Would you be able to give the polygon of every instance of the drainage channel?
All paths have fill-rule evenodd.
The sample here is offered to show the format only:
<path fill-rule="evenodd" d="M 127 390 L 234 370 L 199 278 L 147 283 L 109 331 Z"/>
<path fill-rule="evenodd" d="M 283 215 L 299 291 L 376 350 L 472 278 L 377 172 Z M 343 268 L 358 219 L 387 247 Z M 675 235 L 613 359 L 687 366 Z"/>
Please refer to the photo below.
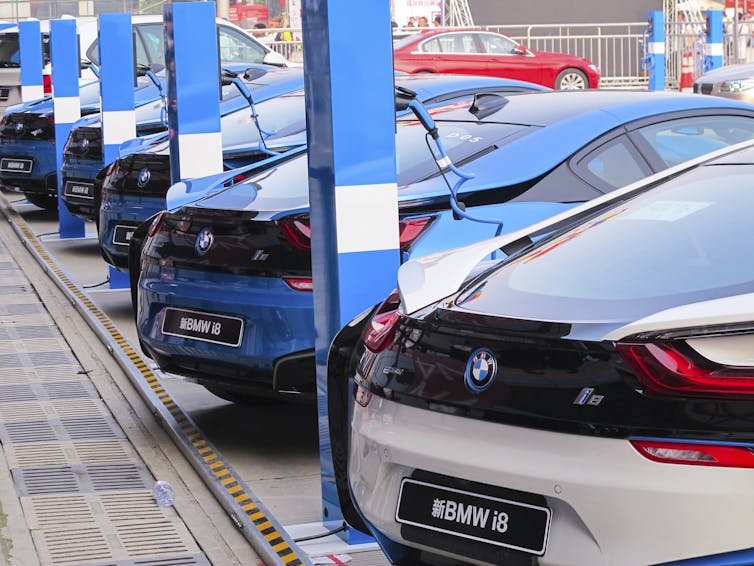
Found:
<path fill-rule="evenodd" d="M 67 294 L 74 306 L 99 336 L 145 400 L 150 405 L 178 446 L 229 514 L 231 518 L 266 564 L 280 564 L 294 566 L 311 563 L 307 555 L 300 550 L 286 532 L 199 429 L 191 418 L 169 394 L 163 386 L 159 375 L 152 371 L 141 357 L 106 316 L 56 262 L 19 214 L 9 204 L 4 196 L 0 195 L 3 212 L 22 241 L 59 288 Z M 49 426 L 54 431 L 66 431 L 62 419 Z M 0 348 L 0 373 L 6 363 Z M 3 436 L 4 424 L 0 420 L 0 439 L 5 440 Z M 13 264 L 0 258 L 0 273 L 6 263 Z M 86 480 L 86 486 L 90 486 L 91 481 Z M 44 384 L 35 387 L 45 389 Z M 68 437 L 56 439 L 68 441 Z"/>

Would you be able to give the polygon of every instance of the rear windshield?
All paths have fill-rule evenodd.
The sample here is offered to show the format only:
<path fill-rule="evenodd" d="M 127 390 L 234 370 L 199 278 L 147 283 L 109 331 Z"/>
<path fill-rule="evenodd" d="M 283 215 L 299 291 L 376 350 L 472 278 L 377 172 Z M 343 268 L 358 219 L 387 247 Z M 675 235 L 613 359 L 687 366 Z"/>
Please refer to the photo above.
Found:
<path fill-rule="evenodd" d="M 642 194 L 539 246 L 531 252 L 497 270 L 486 279 L 481 288 L 472 289 L 458 300 L 464 309 L 510 317 L 567 322 L 596 322 L 634 319 L 675 306 L 754 291 L 754 266 L 745 252 L 748 243 L 754 240 L 754 226 L 750 212 L 754 206 L 754 167 L 745 165 L 703 166 Z"/>
<path fill-rule="evenodd" d="M 0 68 L 16 68 L 20 67 L 20 62 L 19 39 L 18 33 L 0 33 Z M 45 63 L 49 63 L 49 36 L 43 34 L 43 58 Z"/>

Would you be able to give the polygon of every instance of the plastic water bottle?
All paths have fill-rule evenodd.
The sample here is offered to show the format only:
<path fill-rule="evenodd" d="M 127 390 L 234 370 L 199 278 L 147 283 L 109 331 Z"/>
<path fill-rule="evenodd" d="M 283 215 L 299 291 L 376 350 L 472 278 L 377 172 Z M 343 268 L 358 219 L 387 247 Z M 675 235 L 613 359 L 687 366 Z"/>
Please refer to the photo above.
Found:
<path fill-rule="evenodd" d="M 168 482 L 160 480 L 155 483 L 152 490 L 152 494 L 158 506 L 163 507 L 169 507 L 174 505 L 175 501 L 175 495 L 172 487 Z"/>

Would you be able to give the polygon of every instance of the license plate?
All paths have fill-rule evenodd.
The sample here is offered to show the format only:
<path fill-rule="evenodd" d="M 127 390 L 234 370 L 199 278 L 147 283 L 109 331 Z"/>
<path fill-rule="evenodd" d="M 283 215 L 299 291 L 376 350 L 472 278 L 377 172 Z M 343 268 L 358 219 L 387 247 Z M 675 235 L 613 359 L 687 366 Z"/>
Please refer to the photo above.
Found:
<path fill-rule="evenodd" d="M 0 160 L 0 171 L 4 172 L 21 173 L 30 173 L 32 170 L 33 160 L 29 159 L 14 159 L 4 158 Z"/>
<path fill-rule="evenodd" d="M 113 244 L 123 246 L 128 246 L 133 235 L 135 231 L 135 228 L 130 226 L 117 225 L 114 230 L 113 239 Z"/>
<path fill-rule="evenodd" d="M 548 508 L 441 486 L 408 478 L 403 478 L 395 517 L 397 522 L 473 541 L 507 548 L 541 556 L 545 553 L 551 513 Z"/>
<path fill-rule="evenodd" d="M 64 189 L 64 195 L 66 196 L 94 200 L 94 187 L 93 183 L 86 183 L 74 181 L 66 181 Z"/>
<path fill-rule="evenodd" d="M 165 315 L 162 327 L 162 334 L 187 338 L 234 347 L 240 346 L 243 332 L 244 322 L 241 318 L 169 307 L 165 311 Z"/>

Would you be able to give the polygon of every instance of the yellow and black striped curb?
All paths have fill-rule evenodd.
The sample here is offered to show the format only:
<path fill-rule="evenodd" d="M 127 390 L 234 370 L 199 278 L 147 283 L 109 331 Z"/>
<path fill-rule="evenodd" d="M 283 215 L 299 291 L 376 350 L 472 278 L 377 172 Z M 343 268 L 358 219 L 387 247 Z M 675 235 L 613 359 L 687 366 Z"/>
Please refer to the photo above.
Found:
<path fill-rule="evenodd" d="M 235 524 L 239 527 L 266 564 L 282 564 L 287 566 L 311 565 L 308 556 L 299 549 L 265 507 L 237 475 L 221 455 L 194 424 L 191 418 L 165 390 L 158 376 L 151 371 L 140 355 L 122 335 L 111 321 L 56 263 L 16 210 L 12 208 L 5 196 L 0 194 L 4 213 L 21 238 L 30 246 L 33 253 L 54 281 L 67 293 L 74 304 L 78 304 L 85 317 L 135 383 L 142 395 L 155 409 L 178 441 L 178 445 L 229 513 Z"/>

